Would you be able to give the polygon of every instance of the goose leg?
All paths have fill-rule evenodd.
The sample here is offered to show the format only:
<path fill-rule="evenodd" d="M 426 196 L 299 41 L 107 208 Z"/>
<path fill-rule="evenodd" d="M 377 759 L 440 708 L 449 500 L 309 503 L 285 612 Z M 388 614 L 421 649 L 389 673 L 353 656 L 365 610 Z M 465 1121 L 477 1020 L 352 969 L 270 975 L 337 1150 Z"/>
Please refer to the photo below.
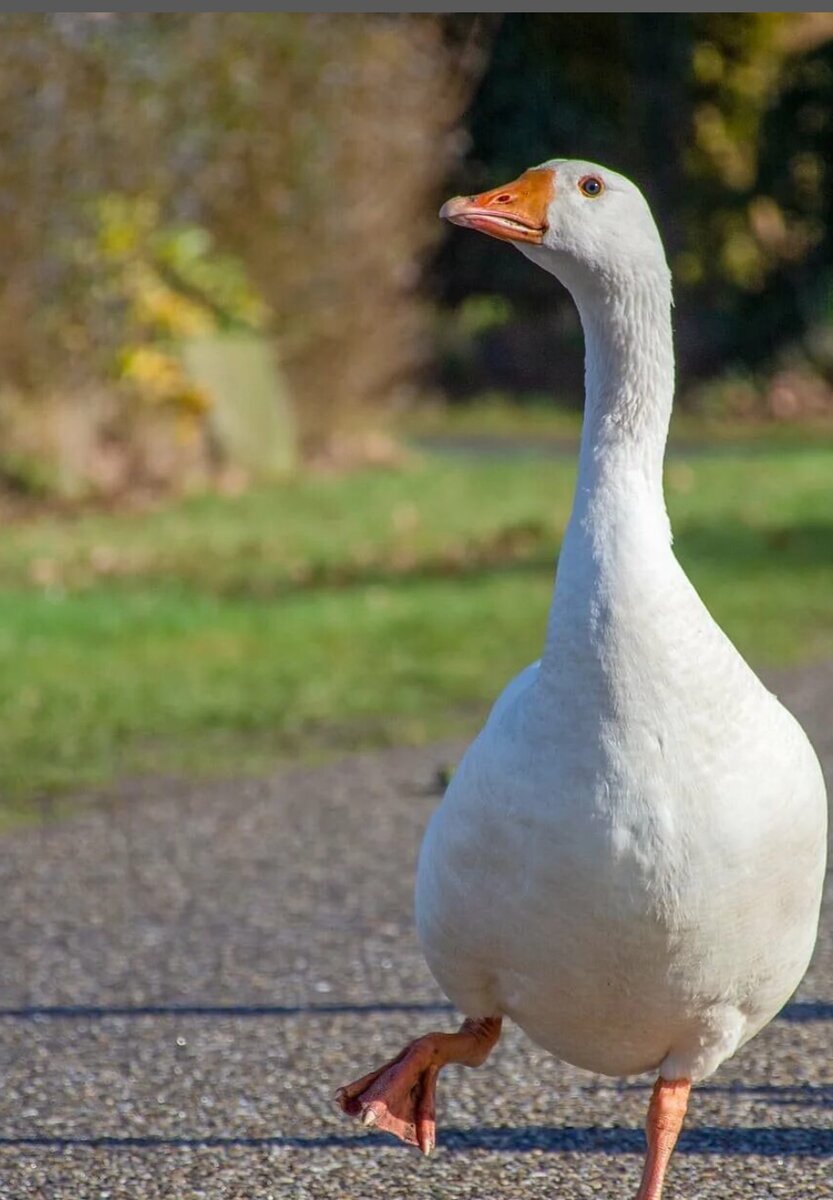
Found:
<path fill-rule="evenodd" d="M 501 1017 L 479 1019 L 466 1019 L 456 1034 L 429 1033 L 411 1042 L 394 1058 L 376 1070 L 337 1090 L 335 1099 L 346 1114 L 357 1117 L 365 1124 L 392 1133 L 408 1144 L 418 1146 L 426 1156 L 434 1148 L 436 1140 L 435 1113 L 435 1087 L 439 1071 L 450 1062 L 475 1067 L 484 1063 L 500 1036 Z"/>
<path fill-rule="evenodd" d="M 646 1127 L 648 1147 L 641 1181 L 636 1200 L 661 1200 L 664 1177 L 685 1116 L 691 1087 L 689 1079 L 667 1081 L 660 1078 L 655 1084 L 649 1106 Z"/>

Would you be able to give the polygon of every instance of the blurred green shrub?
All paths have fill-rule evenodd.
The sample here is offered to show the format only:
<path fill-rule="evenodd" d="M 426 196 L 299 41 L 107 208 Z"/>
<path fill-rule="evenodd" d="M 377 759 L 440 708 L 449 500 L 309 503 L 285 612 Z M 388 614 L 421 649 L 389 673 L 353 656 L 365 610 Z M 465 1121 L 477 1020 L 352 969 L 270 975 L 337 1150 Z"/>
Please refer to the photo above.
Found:
<path fill-rule="evenodd" d="M 95 201 L 89 237 L 75 239 L 70 248 L 81 280 L 96 307 L 108 310 L 115 346 L 105 348 L 114 354 L 114 374 L 132 388 L 141 402 L 170 404 L 184 416 L 197 416 L 210 406 L 210 396 L 189 375 L 182 360 L 181 343 L 191 338 L 229 329 L 258 330 L 264 323 L 267 311 L 250 286 L 243 265 L 233 257 L 216 253 L 211 235 L 198 225 L 160 225 L 160 206 L 154 199 L 108 194 Z"/>
<path fill-rule="evenodd" d="M 818 280 L 833 278 L 833 194 L 830 153 L 833 124 L 833 13 L 513 13 L 505 15 L 494 40 L 490 62 L 466 118 L 471 141 L 448 190 L 469 194 L 514 177 L 524 167 L 553 156 L 589 158 L 620 170 L 640 183 L 657 217 L 674 272 L 678 363 L 686 384 L 716 377 L 736 365 L 746 374 L 767 371 L 772 353 L 798 342 L 805 352 L 808 331 L 831 320 Z M 570 300 L 519 256 L 498 252 L 484 239 L 450 236 L 443 244 L 436 269 L 443 319 L 452 319 L 471 298 L 500 294 L 512 302 L 508 324 L 440 345 L 439 384 L 460 397 L 496 386 L 523 396 L 547 391 L 581 403 L 582 343 L 569 319 Z"/>
<path fill-rule="evenodd" d="M 476 53 L 461 52 L 434 16 L 232 14 L 86 14 L 16 15 L 3 18 L 0 58 L 0 398 L 7 430 L 26 412 L 19 453 L 37 455 L 37 426 L 42 425 L 45 444 L 63 440 L 47 428 L 63 402 L 68 423 L 88 421 L 90 431 L 75 442 L 107 450 L 122 446 L 124 485 L 134 471 L 157 487 L 212 470 L 196 438 L 185 455 L 173 450 L 184 413 L 193 427 L 202 400 L 164 345 L 203 325 L 257 327 L 276 346 L 290 382 L 304 452 L 309 456 L 341 454 L 408 397 L 414 370 L 428 351 L 426 314 L 419 296 L 421 262 L 440 229 L 435 209 L 449 162 L 461 149 L 454 127 L 472 82 Z M 134 453 L 137 425 L 153 424 L 152 449 Z M 130 385 L 138 416 L 111 399 Z"/>

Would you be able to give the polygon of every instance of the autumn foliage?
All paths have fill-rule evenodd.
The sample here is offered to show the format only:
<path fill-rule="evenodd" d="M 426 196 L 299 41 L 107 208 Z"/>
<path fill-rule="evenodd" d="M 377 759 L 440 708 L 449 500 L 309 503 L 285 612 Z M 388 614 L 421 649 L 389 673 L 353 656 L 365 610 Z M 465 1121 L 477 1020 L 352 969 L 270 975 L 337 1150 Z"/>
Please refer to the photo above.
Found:
<path fill-rule="evenodd" d="M 157 487 L 206 474 L 206 447 L 199 420 L 206 399 L 184 374 L 177 343 L 195 329 L 256 326 L 272 344 L 289 386 L 306 455 L 336 454 L 380 424 L 407 395 L 428 346 L 419 279 L 426 252 L 439 235 L 436 212 L 470 78 L 465 49 L 455 48 L 435 18 L 226 14 L 119 16 L 114 14 L 5 17 L 0 50 L 0 419 L 5 431 L 7 481 L 114 491 L 141 482 Z"/>

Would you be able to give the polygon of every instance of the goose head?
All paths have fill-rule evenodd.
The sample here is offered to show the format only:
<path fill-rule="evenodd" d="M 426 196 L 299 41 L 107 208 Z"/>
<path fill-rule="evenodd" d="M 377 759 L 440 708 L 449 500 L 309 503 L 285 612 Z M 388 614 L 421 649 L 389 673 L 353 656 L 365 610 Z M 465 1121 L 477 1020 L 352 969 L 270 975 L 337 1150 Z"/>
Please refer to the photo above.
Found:
<path fill-rule="evenodd" d="M 621 174 L 588 161 L 554 159 L 528 170 L 512 182 L 477 195 L 453 197 L 442 206 L 439 216 L 453 223 L 511 243 L 533 261 L 556 276 L 574 293 L 600 282 L 608 290 L 615 282 L 654 273 L 668 274 L 662 243 L 649 207 L 639 188 Z"/>

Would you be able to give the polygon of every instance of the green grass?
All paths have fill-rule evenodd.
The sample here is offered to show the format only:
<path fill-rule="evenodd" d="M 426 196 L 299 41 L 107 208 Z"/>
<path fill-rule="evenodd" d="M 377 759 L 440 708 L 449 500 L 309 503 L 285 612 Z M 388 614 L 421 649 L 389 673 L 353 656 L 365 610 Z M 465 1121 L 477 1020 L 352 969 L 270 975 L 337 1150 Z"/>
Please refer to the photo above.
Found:
<path fill-rule="evenodd" d="M 44 793 L 71 790 L 146 771 L 200 774 L 261 771 L 286 755 L 306 755 L 469 732 L 503 683 L 540 650 L 552 582 L 554 556 L 567 518 L 574 476 L 573 463 L 529 457 L 500 461 L 429 457 L 401 470 L 312 479 L 230 498 L 197 498 L 147 512 L 31 520 L 7 526 L 0 550 L 0 789 L 7 812 Z M 833 653 L 833 448 L 811 444 L 677 457 L 668 466 L 667 486 L 678 554 L 717 619 L 754 663 L 791 663 Z"/>
<path fill-rule="evenodd" d="M 402 429 L 405 434 L 417 439 L 439 438 L 452 442 L 469 438 L 496 438 L 508 443 L 535 440 L 577 444 L 581 430 L 582 412 L 553 405 L 551 398 L 542 396 L 540 403 L 518 403 L 502 393 L 490 393 L 483 397 L 455 405 L 441 404 L 424 404 L 403 418 Z M 733 419 L 718 414 L 711 416 L 676 408 L 672 418 L 669 443 L 673 449 L 720 445 L 728 447 L 799 447 L 807 445 L 808 441 L 833 447 L 833 420 L 826 418 L 794 422 L 759 419 Z"/>

